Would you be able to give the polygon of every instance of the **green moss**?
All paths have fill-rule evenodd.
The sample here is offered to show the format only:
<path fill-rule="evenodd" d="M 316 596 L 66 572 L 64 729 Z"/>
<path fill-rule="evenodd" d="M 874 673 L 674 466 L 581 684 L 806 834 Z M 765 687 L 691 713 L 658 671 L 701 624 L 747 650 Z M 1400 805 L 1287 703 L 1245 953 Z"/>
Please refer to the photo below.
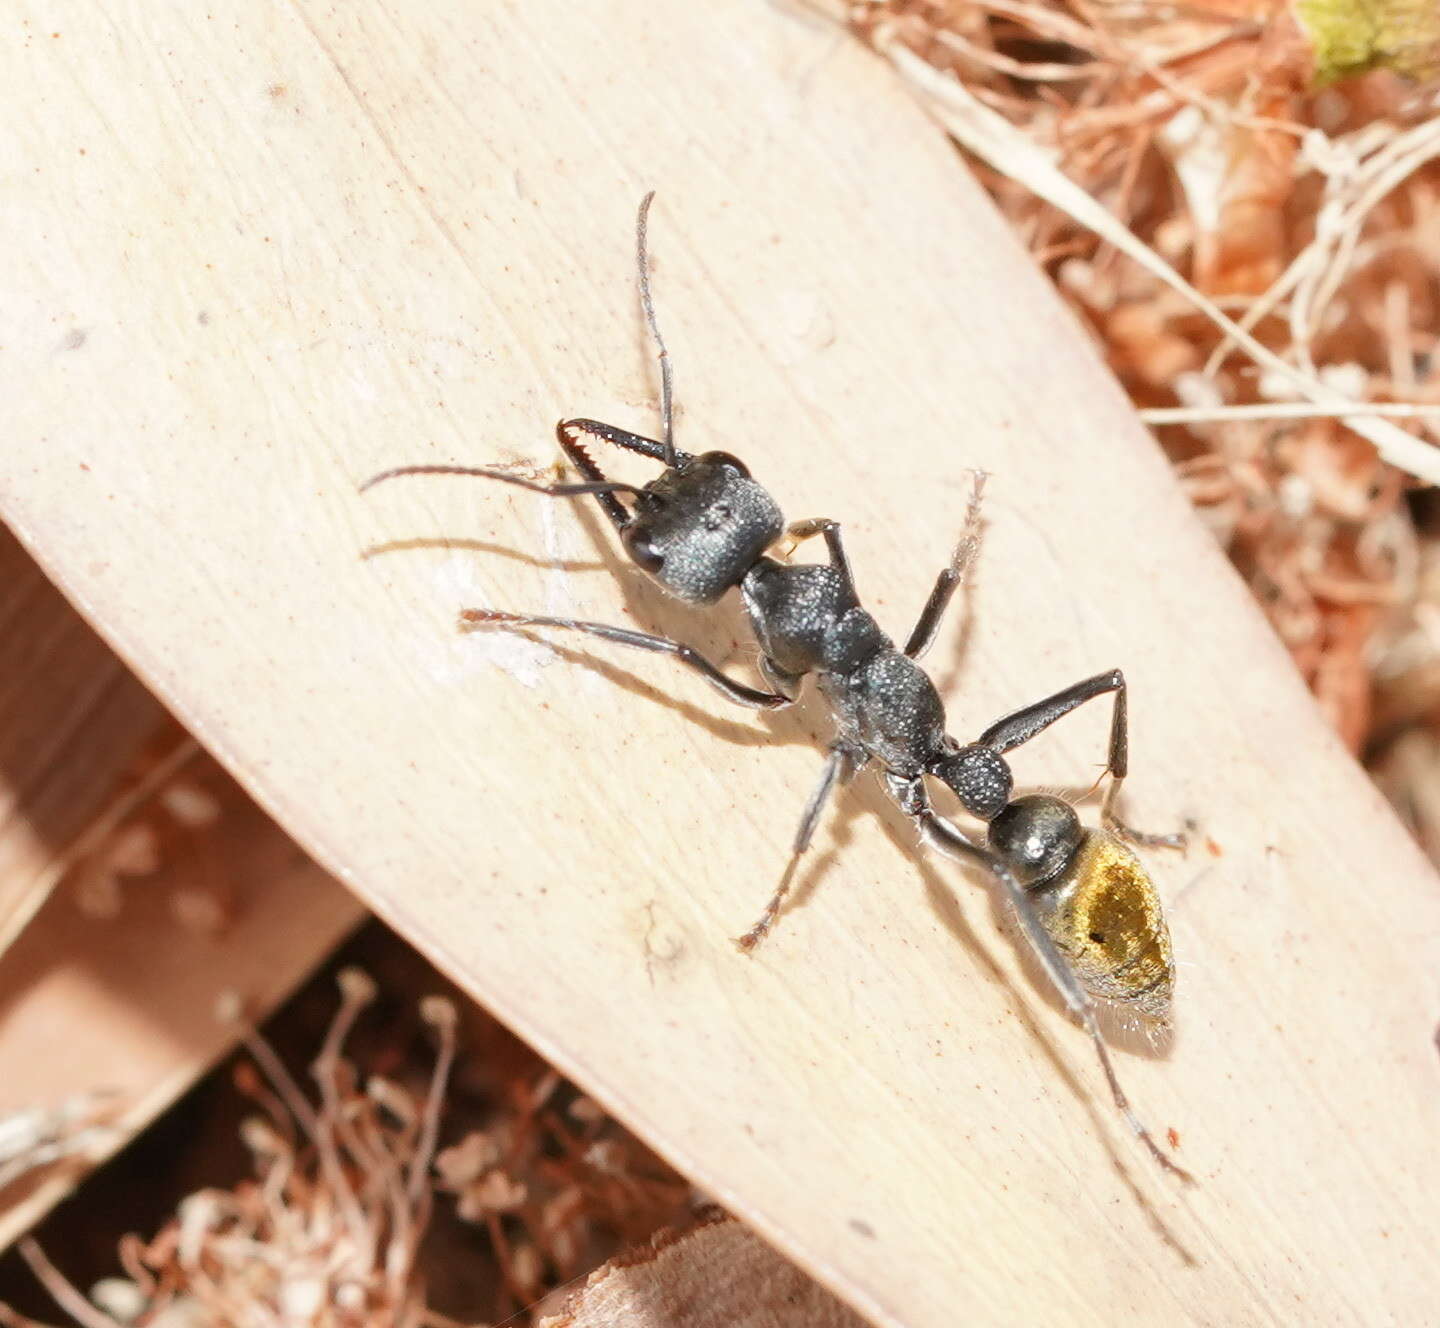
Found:
<path fill-rule="evenodd" d="M 1295 10 L 1312 41 L 1316 62 L 1315 83 L 1324 85 L 1383 67 L 1416 78 L 1433 77 L 1440 69 L 1440 0 L 1296 0 Z"/>

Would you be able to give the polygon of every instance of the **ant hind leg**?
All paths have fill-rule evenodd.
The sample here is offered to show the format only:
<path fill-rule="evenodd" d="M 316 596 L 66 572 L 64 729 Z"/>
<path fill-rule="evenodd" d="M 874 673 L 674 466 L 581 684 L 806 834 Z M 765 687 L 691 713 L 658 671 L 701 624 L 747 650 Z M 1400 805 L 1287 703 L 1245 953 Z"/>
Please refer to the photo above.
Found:
<path fill-rule="evenodd" d="M 1116 669 L 1077 682 L 1038 702 L 1025 706 L 991 725 L 977 740 L 979 745 L 990 747 L 1002 754 L 1026 742 L 1086 702 L 1107 694 L 1114 697 L 1105 771 L 1111 778 L 1102 803 L 1102 824 L 1119 837 L 1140 846 L 1185 849 L 1187 840 L 1184 833 L 1153 834 L 1135 829 L 1120 819 L 1115 808 L 1121 786 L 1128 773 L 1128 718 L 1127 685 L 1122 671 Z"/>
<path fill-rule="evenodd" d="M 1124 841 L 1146 848 L 1168 848 L 1183 851 L 1187 848 L 1190 831 L 1194 829 L 1194 823 L 1186 821 L 1186 829 L 1172 832 L 1150 832 L 1139 830 L 1120 818 L 1114 809 L 1123 780 L 1111 771 L 1111 781 L 1101 802 L 1101 820 L 1104 827 Z"/>
<path fill-rule="evenodd" d="M 822 814 L 836 787 L 846 785 L 859 767 L 862 755 L 843 743 L 833 745 L 820 779 L 808 799 L 792 847 L 792 851 L 779 884 L 758 920 L 744 935 L 736 939 L 736 945 L 744 953 L 751 953 L 770 931 L 792 886 L 796 870 L 811 841 Z"/>
<path fill-rule="evenodd" d="M 1043 925 L 1032 900 L 1003 859 L 989 849 L 973 841 L 954 824 L 934 812 L 922 783 L 893 777 L 886 780 L 900 808 L 916 822 L 926 845 L 954 860 L 974 862 L 984 867 L 1000 886 L 1018 922 L 1023 937 L 1073 1017 L 1081 1024 L 1090 1038 L 1110 1090 L 1115 1107 L 1133 1133 L 1161 1167 L 1184 1182 L 1194 1184 L 1194 1177 L 1161 1149 L 1133 1109 L 1121 1085 L 1097 1021 L 1094 1005 L 1089 995 Z"/>

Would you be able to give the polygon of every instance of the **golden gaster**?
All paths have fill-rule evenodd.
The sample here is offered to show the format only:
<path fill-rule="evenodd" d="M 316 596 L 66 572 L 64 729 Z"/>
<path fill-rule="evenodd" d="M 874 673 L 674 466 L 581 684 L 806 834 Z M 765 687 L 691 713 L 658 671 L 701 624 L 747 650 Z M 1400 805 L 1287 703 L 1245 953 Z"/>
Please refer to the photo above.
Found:
<path fill-rule="evenodd" d="M 1111 832 L 1090 828 L 1067 870 L 1032 893 L 1042 922 L 1088 992 L 1096 996 L 1136 1010 L 1153 1020 L 1168 1019 L 1174 982 L 1174 964 L 1170 938 L 1157 890 L 1136 855 Z"/>

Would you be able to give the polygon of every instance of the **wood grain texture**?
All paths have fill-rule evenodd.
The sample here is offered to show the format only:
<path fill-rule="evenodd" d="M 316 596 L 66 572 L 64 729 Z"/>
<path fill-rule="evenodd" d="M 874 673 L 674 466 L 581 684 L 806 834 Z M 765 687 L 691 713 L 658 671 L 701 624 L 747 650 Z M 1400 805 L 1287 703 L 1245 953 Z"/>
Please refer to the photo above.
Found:
<path fill-rule="evenodd" d="M 1432 1311 L 1440 1281 L 1434 1261 L 1440 894 L 1433 874 L 1332 735 L 1091 349 L 943 141 L 877 63 L 835 35 L 761 3 L 387 6 L 149 6 L 61 21 L 37 4 L 3 57 L 12 97 L 10 288 L 2 323 L 10 419 L 0 509 L 75 602 L 287 826 L 389 921 L 689 1174 L 877 1323 L 1413 1323 Z M 737 451 L 794 517 L 840 517 L 865 599 L 898 636 L 907 629 L 955 535 L 973 464 L 991 469 L 988 531 L 968 630 L 954 624 L 931 658 L 959 736 L 1082 675 L 1123 664 L 1134 686 L 1133 818 L 1160 829 L 1197 815 L 1219 854 L 1155 860 L 1180 958 L 1179 1032 L 1167 1054 L 1120 1052 L 1120 1070 L 1139 1108 L 1204 1182 L 1183 1193 L 1154 1172 L 1113 1118 L 1088 1047 L 1010 948 L 982 880 L 917 857 L 911 833 L 863 779 L 824 829 L 798 902 L 753 961 L 730 946 L 769 894 L 818 762 L 826 724 L 814 708 L 769 722 L 723 712 L 707 689 L 656 661 L 456 635 L 460 605 L 571 612 L 675 632 L 744 666 L 748 651 L 734 606 L 709 619 L 663 603 L 619 567 L 592 513 L 472 482 L 415 480 L 357 497 L 359 479 L 403 461 L 552 460 L 552 420 L 576 412 L 650 428 L 653 386 L 634 304 L 630 228 L 637 197 L 654 186 L 658 293 L 676 362 L 685 445 Z M 1016 762 L 1025 782 L 1085 785 L 1102 759 L 1103 714 L 1070 719 Z"/>

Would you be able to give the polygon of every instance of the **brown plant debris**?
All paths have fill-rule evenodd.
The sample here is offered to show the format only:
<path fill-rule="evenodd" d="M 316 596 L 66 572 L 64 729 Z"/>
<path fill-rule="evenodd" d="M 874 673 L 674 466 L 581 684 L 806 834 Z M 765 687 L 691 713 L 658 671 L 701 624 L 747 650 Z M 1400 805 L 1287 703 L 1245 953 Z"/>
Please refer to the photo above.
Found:
<path fill-rule="evenodd" d="M 1440 481 L 1440 27 L 1440 5 L 1390 0 L 1222 0 L 1197 8 L 1134 0 L 813 0 L 888 56 L 974 160 L 984 183 L 1097 340 L 1143 416 L 1149 416 L 1193 501 L 1243 574 L 1328 716 L 1352 750 L 1366 754 L 1397 740 L 1396 712 L 1436 733 L 1437 706 L 1396 702 L 1392 689 L 1440 674 L 1434 547 L 1440 531 L 1420 513 L 1417 481 Z M 1440 775 L 1413 743 L 1404 768 Z M 1371 43 L 1346 65 L 1346 42 Z"/>
<path fill-rule="evenodd" d="M 549 1294 L 694 1207 L 691 1188 L 593 1104 L 527 1055 L 500 1077 L 502 1100 L 451 1146 L 439 1148 L 460 1045 L 456 1005 L 443 996 L 421 1001 L 421 1016 L 439 1046 L 426 1081 L 412 1087 L 385 1073 L 362 1077 L 345 1052 L 362 1013 L 376 997 L 375 983 L 358 968 L 339 972 L 340 1003 L 311 1067 L 316 1095 L 305 1094 L 270 1044 L 230 1000 L 221 1016 L 239 1025 L 250 1059 L 236 1064 L 234 1083 L 260 1110 L 240 1126 L 254 1174 L 236 1185 L 201 1189 L 180 1202 L 173 1217 L 149 1240 L 128 1234 L 118 1244 L 123 1277 L 106 1278 L 82 1296 L 34 1239 L 20 1245 L 21 1256 L 64 1311 L 86 1328 L 226 1328 L 247 1323 L 343 1328 L 447 1328 L 458 1323 L 432 1306 L 431 1283 L 476 1287 L 474 1268 L 490 1266 L 495 1274 L 463 1321 L 475 1328 L 494 1322 L 525 1324 Z M 427 1240 L 439 1206 L 446 1207 L 443 1240 Z M 25 1325 L 33 1322 L 0 1305 L 0 1324 Z M 394 1054 L 380 1058 L 406 1071 Z M 462 1261 L 462 1277 L 448 1275 Z"/>
<path fill-rule="evenodd" d="M 0 1115 L 0 1193 L 26 1175 L 68 1157 L 82 1156 L 109 1136 L 111 1115 L 116 1104 L 113 1094 L 103 1089 L 71 1096 L 52 1107 L 38 1107 Z"/>
<path fill-rule="evenodd" d="M 656 1234 L 643 1249 L 632 1250 L 595 1272 L 554 1317 L 542 1318 L 536 1328 L 863 1328 L 865 1321 L 782 1257 L 736 1220 L 718 1211 L 693 1225 Z"/>
<path fill-rule="evenodd" d="M 657 1227 L 691 1206 L 691 1187 L 585 1097 L 576 1097 L 561 1109 L 563 1080 L 551 1070 L 533 1084 L 517 1085 L 504 1118 L 491 1129 L 471 1132 L 437 1158 L 438 1188 L 455 1195 L 460 1218 L 484 1226 L 499 1257 L 504 1284 L 518 1306 L 535 1306 L 546 1294 L 595 1266 L 608 1250 L 647 1238 Z M 597 1243 L 596 1214 L 603 1215 L 607 1248 Z"/>

